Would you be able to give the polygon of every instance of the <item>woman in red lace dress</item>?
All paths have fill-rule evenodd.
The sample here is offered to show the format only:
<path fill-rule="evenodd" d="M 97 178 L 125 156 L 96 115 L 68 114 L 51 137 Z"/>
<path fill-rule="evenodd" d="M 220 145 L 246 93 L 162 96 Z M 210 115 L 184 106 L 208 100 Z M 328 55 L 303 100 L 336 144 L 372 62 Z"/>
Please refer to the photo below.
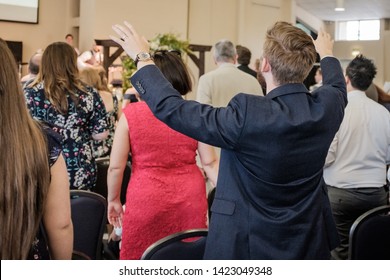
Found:
<path fill-rule="evenodd" d="M 206 189 L 204 175 L 196 163 L 196 155 L 198 151 L 203 169 L 212 183 L 216 184 L 218 168 L 218 160 L 212 147 L 199 142 L 173 130 L 155 118 L 145 102 L 130 103 L 124 110 L 116 130 L 108 174 L 108 216 L 110 223 L 116 226 L 122 225 L 123 229 L 120 259 L 139 259 L 144 251 L 154 242 L 168 235 L 181 231 L 194 228 L 207 228 L 207 210 Z M 154 60 L 156 64 L 175 89 L 184 95 L 191 91 L 191 79 L 179 53 L 166 51 L 157 51 L 154 55 Z M 122 206 L 120 202 L 120 190 L 123 172 L 130 152 L 132 156 L 132 173 L 127 192 L 125 210 L 122 214 Z"/>

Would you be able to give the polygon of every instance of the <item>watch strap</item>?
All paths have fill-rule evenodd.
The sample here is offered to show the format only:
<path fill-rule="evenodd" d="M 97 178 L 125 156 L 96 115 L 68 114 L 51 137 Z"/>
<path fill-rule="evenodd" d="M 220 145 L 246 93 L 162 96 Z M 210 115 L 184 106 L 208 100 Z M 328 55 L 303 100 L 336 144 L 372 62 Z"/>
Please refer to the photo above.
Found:
<path fill-rule="evenodd" d="M 146 53 L 150 55 L 148 56 L 150 57 L 143 59 L 140 58 L 140 54 L 145 52 L 141 52 L 141 53 L 137 54 L 134 61 L 136 68 L 139 61 L 147 61 L 152 60 L 152 57 L 150 53 Z"/>

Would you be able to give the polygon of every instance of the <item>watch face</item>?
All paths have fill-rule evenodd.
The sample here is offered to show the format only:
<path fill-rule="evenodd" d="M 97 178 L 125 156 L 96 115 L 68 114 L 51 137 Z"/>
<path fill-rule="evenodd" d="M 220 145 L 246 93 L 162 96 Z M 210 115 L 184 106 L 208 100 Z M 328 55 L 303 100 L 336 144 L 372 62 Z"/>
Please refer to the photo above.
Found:
<path fill-rule="evenodd" d="M 141 60 L 149 59 L 150 58 L 150 54 L 148 53 L 142 52 L 138 54 L 138 59 Z"/>

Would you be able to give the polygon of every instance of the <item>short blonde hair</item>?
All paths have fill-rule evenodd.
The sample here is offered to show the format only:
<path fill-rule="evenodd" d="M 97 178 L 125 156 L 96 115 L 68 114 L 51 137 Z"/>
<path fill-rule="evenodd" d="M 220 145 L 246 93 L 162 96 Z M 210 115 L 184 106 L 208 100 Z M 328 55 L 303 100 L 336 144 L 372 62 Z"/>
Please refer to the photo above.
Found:
<path fill-rule="evenodd" d="M 280 84 L 295 83 L 302 83 L 312 68 L 317 56 L 314 44 L 312 38 L 302 30 L 286 22 L 277 22 L 266 32 L 266 38 L 263 49 L 263 57 L 267 58 L 271 66 L 272 72 L 276 83 Z"/>

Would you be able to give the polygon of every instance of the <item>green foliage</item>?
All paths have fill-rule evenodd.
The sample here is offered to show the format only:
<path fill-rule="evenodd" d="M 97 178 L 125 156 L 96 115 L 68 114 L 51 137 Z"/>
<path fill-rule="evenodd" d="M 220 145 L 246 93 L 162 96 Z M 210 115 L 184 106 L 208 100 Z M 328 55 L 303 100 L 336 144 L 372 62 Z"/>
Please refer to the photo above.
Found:
<path fill-rule="evenodd" d="M 129 78 L 130 80 L 130 78 L 136 70 L 136 67 L 134 61 L 128 56 L 127 56 L 122 59 L 123 71 L 122 75 L 123 77 L 123 83 L 122 88 L 123 86 L 123 92 L 125 92 L 128 88 L 132 87 Z"/>
<path fill-rule="evenodd" d="M 150 47 L 152 53 L 157 50 L 181 50 L 182 54 L 187 53 L 191 53 L 191 50 L 189 48 L 189 42 L 185 40 L 179 40 L 177 35 L 170 33 L 166 33 L 162 34 L 158 34 L 156 37 L 149 41 Z M 129 79 L 131 76 L 136 71 L 136 67 L 134 62 L 129 56 L 125 56 L 122 60 L 123 70 L 123 87 L 124 91 L 132 86 Z"/>
<path fill-rule="evenodd" d="M 150 47 L 152 52 L 156 51 L 157 50 L 179 50 L 186 53 L 190 51 L 189 48 L 189 42 L 187 41 L 179 40 L 175 34 L 171 33 L 166 33 L 164 34 L 158 34 L 155 38 L 150 41 Z"/>

